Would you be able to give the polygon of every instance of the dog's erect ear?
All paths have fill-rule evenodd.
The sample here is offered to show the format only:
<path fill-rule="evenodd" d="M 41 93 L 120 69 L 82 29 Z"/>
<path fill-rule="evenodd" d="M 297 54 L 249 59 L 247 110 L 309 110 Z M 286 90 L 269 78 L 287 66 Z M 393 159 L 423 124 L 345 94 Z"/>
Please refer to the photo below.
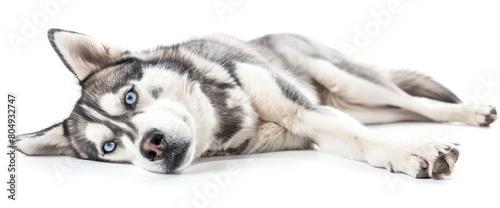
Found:
<path fill-rule="evenodd" d="M 54 49 L 68 69 L 77 76 L 80 81 L 86 78 L 91 73 L 94 71 L 99 70 L 118 59 L 122 53 L 122 50 L 117 47 L 107 44 L 99 42 L 86 35 L 70 31 L 58 29 L 50 29 L 48 32 L 48 37 L 50 42 Z"/>
<path fill-rule="evenodd" d="M 15 145 L 17 148 L 17 150 L 27 155 L 64 155 L 75 156 L 75 152 L 70 145 L 69 139 L 64 135 L 63 124 L 59 123 L 37 132 L 32 133 L 28 134 L 20 135 L 15 139 Z"/>

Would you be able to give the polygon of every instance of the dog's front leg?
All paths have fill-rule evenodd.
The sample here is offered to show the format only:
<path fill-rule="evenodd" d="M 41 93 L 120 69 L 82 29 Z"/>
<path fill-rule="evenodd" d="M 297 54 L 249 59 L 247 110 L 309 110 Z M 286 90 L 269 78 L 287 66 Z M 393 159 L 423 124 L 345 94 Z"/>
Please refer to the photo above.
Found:
<path fill-rule="evenodd" d="M 326 153 L 336 154 L 351 159 L 367 162 L 376 167 L 384 167 L 394 172 L 401 172 L 417 178 L 432 178 L 439 179 L 450 174 L 458 157 L 458 151 L 454 144 L 432 142 L 425 144 L 421 144 L 391 140 L 384 136 L 370 130 L 348 115 L 331 107 L 321 106 L 311 101 L 301 88 L 299 84 L 295 84 L 293 79 L 285 77 L 254 65 L 240 64 L 237 71 L 244 90 L 250 98 L 255 109 L 259 114 L 261 119 L 265 121 L 275 123 L 283 127 L 292 134 L 302 138 L 309 138 L 318 145 L 320 150 Z"/>
<path fill-rule="evenodd" d="M 284 121 L 284 126 L 292 126 L 291 131 L 297 134 L 307 134 L 316 142 L 322 152 L 337 154 L 347 158 L 366 162 L 376 167 L 382 167 L 394 172 L 401 172 L 417 178 L 429 178 L 440 179 L 451 174 L 459 155 L 456 144 L 450 143 L 441 143 L 435 142 L 421 143 L 390 139 L 385 136 L 372 131 L 365 127 L 349 116 L 333 108 L 320 106 L 317 110 L 305 110 L 301 113 L 301 117 L 289 118 Z"/>

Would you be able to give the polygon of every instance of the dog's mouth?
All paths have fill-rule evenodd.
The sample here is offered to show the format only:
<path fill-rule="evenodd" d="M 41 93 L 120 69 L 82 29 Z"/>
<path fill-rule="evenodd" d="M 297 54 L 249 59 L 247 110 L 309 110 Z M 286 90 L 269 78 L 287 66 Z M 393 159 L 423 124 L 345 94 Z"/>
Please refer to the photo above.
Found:
<path fill-rule="evenodd" d="M 170 145 L 166 148 L 165 153 L 163 159 L 163 164 L 165 169 L 165 173 L 176 173 L 177 169 L 182 165 L 186 157 L 187 152 L 189 147 L 189 142 L 185 141 L 181 142 L 177 141 L 178 142 L 169 143 L 172 145 Z"/>

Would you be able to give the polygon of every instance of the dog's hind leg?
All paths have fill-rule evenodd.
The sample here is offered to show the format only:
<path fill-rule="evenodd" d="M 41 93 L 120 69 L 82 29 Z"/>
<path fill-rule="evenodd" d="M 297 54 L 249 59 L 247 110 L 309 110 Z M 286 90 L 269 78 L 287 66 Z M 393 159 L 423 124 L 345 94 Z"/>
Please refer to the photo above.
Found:
<path fill-rule="evenodd" d="M 329 91 L 330 95 L 319 93 L 322 104 L 331 105 L 351 114 L 364 123 L 379 123 L 412 120 L 426 120 L 443 122 L 456 121 L 478 126 L 487 126 L 497 118 L 495 107 L 489 106 L 475 106 L 460 104 L 458 99 L 455 95 L 438 83 L 427 77 L 407 71 L 392 71 L 386 72 L 379 70 L 374 66 L 365 64 L 352 60 L 338 52 L 318 42 L 308 38 L 296 35 L 285 34 L 267 36 L 255 41 L 275 52 L 290 66 L 291 70 L 305 71 L 318 84 Z M 378 115 L 388 113 L 387 118 L 365 119 L 371 110 L 373 112 L 377 111 Z M 414 113 L 399 111 L 379 111 L 387 106 L 400 108 Z M 362 106 L 367 110 L 361 113 L 354 106 Z M 414 116 L 418 113 L 422 116 Z M 326 102 L 333 99 L 333 102 Z"/>
<path fill-rule="evenodd" d="M 347 113 L 355 118 L 359 121 L 364 124 L 378 124 L 398 122 L 405 121 L 431 121 L 433 120 L 422 115 L 405 109 L 388 106 L 369 106 L 361 104 L 355 104 L 347 102 L 347 100 L 333 93 L 319 84 L 316 84 L 316 89 L 321 100 L 321 104 L 335 107 Z"/>
<path fill-rule="evenodd" d="M 352 116 L 364 124 L 378 124 L 391 123 L 405 121 L 416 121 L 425 122 L 432 121 L 431 119 L 422 115 L 405 109 L 389 107 L 374 108 L 359 106 L 361 107 L 353 107 L 345 110 L 348 114 Z"/>
<path fill-rule="evenodd" d="M 356 79 L 347 83 L 340 79 L 335 80 L 335 84 L 344 86 L 335 88 L 317 87 L 321 100 L 322 104 L 334 106 L 346 112 L 365 124 L 372 124 L 387 123 L 403 121 L 431 121 L 444 122 L 455 121 L 477 126 L 487 126 L 497 119 L 495 107 L 489 106 L 477 106 L 461 104 L 456 96 L 443 86 L 427 77 L 420 75 L 417 77 L 416 73 L 407 71 L 387 71 L 388 76 L 381 75 L 380 77 L 386 77 L 396 85 L 396 87 L 390 83 L 386 85 L 388 87 L 381 87 L 361 79 Z M 412 79 L 404 78 L 401 73 L 407 73 Z M 330 66 L 330 70 L 340 72 L 335 66 Z M 317 82 L 330 83 L 325 80 Z M 312 62 L 318 62 L 317 59 Z"/>
<path fill-rule="evenodd" d="M 389 79 L 407 94 L 400 96 L 401 99 L 396 100 L 393 104 L 402 108 L 413 111 L 431 118 L 435 121 L 456 121 L 465 123 L 471 125 L 488 126 L 497 119 L 497 114 L 496 110 L 493 106 L 475 105 L 470 105 L 462 104 L 460 100 L 449 90 L 440 84 L 428 77 L 417 73 L 406 70 L 396 70 L 387 72 Z"/>
<path fill-rule="evenodd" d="M 367 114 L 374 111 L 373 116 L 387 114 L 387 118 L 379 118 L 379 123 L 387 121 L 391 122 L 413 120 L 425 121 L 427 117 L 429 121 L 446 122 L 462 122 L 470 125 L 481 126 L 487 126 L 497 119 L 495 107 L 491 106 L 478 106 L 462 104 L 455 95 L 438 83 L 426 78 L 422 80 L 414 79 L 405 80 L 391 76 L 392 72 L 388 72 L 389 75 L 378 70 L 374 67 L 360 64 L 350 61 L 341 65 L 336 65 L 330 61 L 316 58 L 305 57 L 301 60 L 305 63 L 304 67 L 309 66 L 311 73 L 316 81 L 320 83 L 331 92 L 332 96 L 336 97 L 347 105 L 333 105 L 342 109 L 351 114 L 365 123 L 370 123 L 371 121 L 365 119 Z M 370 73 L 370 79 L 353 73 L 352 67 L 364 73 Z M 354 106 L 363 106 L 366 109 L 365 114 L 360 114 L 359 110 Z M 395 107 L 403 109 L 402 111 L 387 110 L 386 107 Z M 360 115 L 365 115 L 362 117 L 356 117 Z M 418 114 L 422 116 L 414 115 Z"/>

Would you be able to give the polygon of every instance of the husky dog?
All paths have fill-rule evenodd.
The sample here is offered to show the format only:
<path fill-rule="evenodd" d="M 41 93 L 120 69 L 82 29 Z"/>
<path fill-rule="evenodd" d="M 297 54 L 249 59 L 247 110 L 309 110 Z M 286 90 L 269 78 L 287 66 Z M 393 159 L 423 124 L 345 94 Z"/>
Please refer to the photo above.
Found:
<path fill-rule="evenodd" d="M 136 52 L 127 51 L 113 45 L 100 42 L 84 34 L 52 28 L 48 33 L 50 43 L 65 65 L 78 79 L 82 89 L 80 98 L 68 118 L 59 123 L 37 132 L 21 135 L 16 139 L 17 149 L 27 155 L 67 155 L 83 159 L 122 163 L 131 163 L 149 171 L 161 173 L 179 173 L 196 159 L 204 156 L 249 154 L 276 151 L 314 149 L 354 160 L 366 162 L 373 166 L 419 178 L 441 179 L 450 175 L 459 156 L 458 144 L 445 142 L 405 142 L 391 139 L 370 130 L 362 125 L 409 121 L 460 122 L 477 126 L 488 126 L 498 117 L 494 107 L 465 105 L 451 91 L 426 76 L 407 70 L 379 70 L 374 66 L 354 61 L 335 50 L 307 37 L 291 34 L 268 35 L 248 42 L 224 35 L 215 35 L 191 40 L 183 43 Z"/>

